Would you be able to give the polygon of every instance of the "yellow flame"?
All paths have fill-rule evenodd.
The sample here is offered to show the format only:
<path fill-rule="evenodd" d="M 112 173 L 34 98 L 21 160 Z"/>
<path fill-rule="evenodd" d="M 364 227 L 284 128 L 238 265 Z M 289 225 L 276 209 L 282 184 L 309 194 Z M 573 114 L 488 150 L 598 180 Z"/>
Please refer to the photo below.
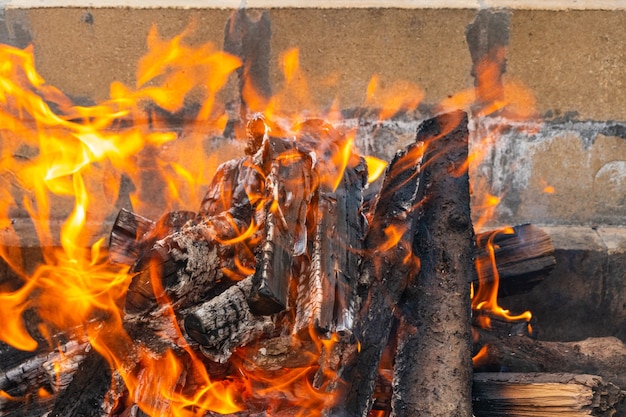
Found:
<path fill-rule="evenodd" d="M 384 172 L 388 164 L 387 162 L 375 157 L 371 156 L 365 156 L 364 158 L 366 162 L 368 169 L 368 182 L 371 183 L 377 180 Z"/>

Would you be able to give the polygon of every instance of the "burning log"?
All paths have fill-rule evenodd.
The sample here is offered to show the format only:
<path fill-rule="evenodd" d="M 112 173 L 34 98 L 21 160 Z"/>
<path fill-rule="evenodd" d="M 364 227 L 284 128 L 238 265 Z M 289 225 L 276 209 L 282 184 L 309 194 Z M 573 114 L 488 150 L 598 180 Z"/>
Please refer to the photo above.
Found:
<path fill-rule="evenodd" d="M 224 256 L 225 249 L 219 244 L 218 239 L 231 233 L 228 222 L 220 219 L 211 218 L 197 222 L 187 221 L 184 226 L 163 238 L 156 241 L 144 255 L 140 257 L 130 271 L 135 274 L 128 291 L 126 301 L 126 312 L 133 314 L 144 313 L 156 307 L 159 300 L 166 296 L 173 306 L 183 308 L 197 304 L 219 283 L 232 284 L 224 270 L 235 270 L 235 264 L 232 259 Z"/>
<path fill-rule="evenodd" d="M 306 253 L 307 238 L 306 221 L 307 209 L 311 196 L 311 179 L 312 161 L 309 155 L 297 150 L 293 141 L 270 138 L 268 144 L 271 163 L 271 167 L 265 182 L 267 195 L 271 197 L 272 204 L 266 212 L 265 225 L 265 238 L 258 259 L 250 301 L 250 305 L 255 313 L 269 315 L 283 310 L 288 306 L 289 296 L 289 287 L 292 277 L 296 276 L 301 268 L 300 257 Z"/>
<path fill-rule="evenodd" d="M 155 229 L 156 223 L 151 220 L 123 208 L 122 208 L 118 214 L 111 231 L 109 246 L 109 258 L 111 262 L 132 266 L 141 255 L 142 246 L 137 243 L 142 240 L 143 236 Z"/>
<path fill-rule="evenodd" d="M 345 363 L 338 373 L 339 380 L 330 386 L 345 391 L 344 397 L 328 415 L 367 416 L 372 406 L 374 390 L 379 362 L 388 340 L 397 304 L 411 274 L 415 272 L 417 265 L 411 251 L 411 226 L 416 215 L 415 208 L 422 149 L 422 145 L 417 143 L 398 153 L 388 167 L 374 210 L 364 247 L 369 256 L 364 259 L 360 277 L 360 303 L 362 307 L 355 324 L 355 337 L 361 345 L 361 351 Z"/>
<path fill-rule="evenodd" d="M 261 316 L 253 316 L 247 301 L 252 287 L 252 278 L 248 277 L 231 287 L 219 295 L 204 303 L 191 309 L 184 318 L 184 327 L 187 335 L 200 344 L 202 352 L 208 357 L 217 362 L 223 363 L 229 358 L 234 348 L 244 346 L 249 342 L 271 332 L 275 326 L 269 317 Z"/>
<path fill-rule="evenodd" d="M 311 260 L 308 272 L 300 276 L 297 290 L 295 331 L 305 330 L 312 324 L 324 332 L 351 333 L 354 319 L 356 280 L 358 276 L 365 228 L 365 221 L 360 210 L 363 202 L 362 193 L 367 180 L 367 169 L 362 159 L 353 167 L 347 167 L 337 184 L 328 184 L 328 179 L 323 178 L 331 176 L 325 163 L 318 170 L 322 177 L 312 201 L 310 217 L 313 230 L 310 246 Z"/>
<path fill-rule="evenodd" d="M 556 261 L 550 236 L 540 228 L 531 224 L 523 224 L 498 230 L 480 233 L 476 237 L 476 245 L 475 260 L 476 270 L 472 271 L 472 281 L 477 288 L 481 283 L 486 284 L 493 283 L 496 279 L 495 273 L 498 272 L 499 286 L 498 296 L 502 297 L 526 292 L 545 279 L 555 267 Z M 495 266 L 491 261 L 490 249 L 493 251 Z"/>
<path fill-rule="evenodd" d="M 71 383 L 77 370 L 87 354 L 89 344 L 81 341 L 72 340 L 60 346 L 58 350 L 50 352 L 35 354 L 26 359 L 21 359 L 19 363 L 15 366 L 3 369 L 0 373 L 0 391 L 4 393 L 0 398 L 0 414 L 8 416 L 41 416 L 52 406 L 55 393 L 64 392 Z M 10 365 L 11 359 L 10 350 L 2 352 L 3 365 Z M 41 387 L 38 393 L 31 392 L 34 387 Z M 22 398 L 26 401 L 18 401 Z M 106 382 L 108 388 L 109 381 Z"/>
<path fill-rule="evenodd" d="M 418 139 L 426 143 L 418 194 L 420 216 L 416 226 L 413 243 L 414 251 L 420 257 L 421 265 L 419 273 L 409 284 L 405 291 L 394 374 L 392 407 L 396 416 L 471 416 L 471 316 L 468 277 L 472 275 L 474 234 L 470 214 L 469 178 L 467 173 L 468 143 L 467 115 L 459 112 L 440 116 L 425 123 L 418 134 Z"/>
<path fill-rule="evenodd" d="M 70 384 L 56 397 L 53 408 L 49 415 L 51 417 L 79 416 L 92 417 L 103 417 L 109 415 L 120 394 L 118 390 L 111 389 L 112 377 L 112 372 L 105 359 L 93 350 L 86 354 L 85 358 L 80 364 Z"/>

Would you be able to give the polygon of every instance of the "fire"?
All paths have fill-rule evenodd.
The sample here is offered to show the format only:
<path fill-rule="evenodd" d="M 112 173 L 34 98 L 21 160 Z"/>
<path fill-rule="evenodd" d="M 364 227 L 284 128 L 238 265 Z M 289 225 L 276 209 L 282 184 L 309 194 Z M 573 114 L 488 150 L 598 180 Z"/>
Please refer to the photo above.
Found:
<path fill-rule="evenodd" d="M 167 296 L 159 297 L 159 306 L 168 312 L 162 316 L 176 332 L 165 337 L 175 347 L 155 355 L 134 341 L 124 326 L 123 301 L 132 278 L 127 267 L 110 263 L 103 238 L 93 241 L 98 228 L 113 211 L 124 177 L 141 186 L 146 169 L 161 179 L 168 208 L 199 207 L 203 190 L 217 166 L 217 156 L 207 160 L 202 150 L 203 135 L 208 131 L 222 132 L 229 118 L 217 98 L 232 73 L 241 65 L 240 60 L 207 44 L 192 47 L 185 42 L 190 30 L 164 41 L 153 26 L 148 37 L 148 52 L 138 63 L 135 87 L 114 83 L 110 89 L 110 99 L 89 107 L 74 106 L 69 98 L 46 82 L 36 71 L 32 47 L 21 50 L 6 46 L 0 47 L 0 179 L 12 178 L 23 190 L 13 194 L 8 187 L 0 187 L 0 224 L 11 236 L 19 236 L 10 219 L 16 206 L 29 214 L 44 252 L 44 262 L 33 272 L 24 270 L 4 241 L 0 247 L 1 255 L 22 280 L 21 287 L 0 287 L 0 340 L 18 349 L 32 351 L 47 342 L 51 348 L 62 333 L 85 337 L 93 348 L 105 358 L 129 391 L 129 398 L 150 415 L 196 416 L 208 411 L 231 413 L 242 410 L 245 397 L 255 395 L 299 405 L 301 415 L 312 415 L 333 403 L 336 398 L 311 384 L 311 377 L 318 365 L 269 374 L 240 372 L 239 378 L 213 380 L 203 362 L 185 340 Z M 300 66 L 297 48 L 283 53 L 284 89 L 266 102 L 247 85 L 243 93 L 251 110 L 262 112 L 267 120 L 279 120 L 274 128 L 298 140 L 303 117 L 313 115 L 331 120 L 337 117 L 336 107 L 319 114 L 309 95 L 309 88 Z M 410 83 L 400 83 L 385 89 L 379 77 L 371 78 L 364 104 L 380 109 L 381 120 L 403 111 L 414 111 L 423 99 L 423 91 Z M 328 143 L 328 160 L 315 162 L 325 166 L 322 182 L 337 190 L 346 168 L 356 165 L 355 132 L 349 130 L 339 143 Z M 503 101 L 484 104 L 483 113 L 513 107 L 518 114 L 528 115 L 532 99 L 517 84 L 506 84 Z M 509 320 L 530 320 L 530 312 L 514 317 L 497 304 L 497 286 L 481 283 L 473 302 L 473 309 L 501 315 Z M 202 104 L 182 134 L 169 128 L 156 111 L 181 112 L 189 95 L 199 95 Z M 243 228 L 230 219 L 233 237 L 214 239 L 223 245 L 239 247 L 254 236 L 260 226 L 254 221 Z M 136 211 L 148 210 L 155 194 L 139 188 L 129 196 Z M 36 312 L 46 341 L 33 337 L 23 317 L 28 309 Z M 441 104 L 441 109 L 451 106 L 467 107 L 478 99 L 471 92 L 463 92 Z M 374 157 L 366 157 L 370 184 L 383 173 L 387 163 Z M 406 231 L 391 225 L 385 230 L 386 242 L 381 251 L 393 249 Z M 236 271 L 224 272 L 238 277 L 254 274 L 254 269 L 235 256 Z M 252 205 L 258 208 L 265 203 L 255 190 L 245 190 Z M 53 208 L 67 208 L 61 227 L 54 222 Z M 318 351 L 332 349 L 333 338 L 318 343 Z M 38 386 L 35 395 L 43 399 L 53 394 Z M 281 162 L 288 163 L 299 155 L 287 153 L 280 155 Z M 488 195 L 487 206 L 496 207 L 499 197 Z M 229 201 L 231 190 L 223 190 L 222 200 Z M 416 262 L 410 249 L 404 262 Z M 192 388 L 184 386 L 183 380 L 194 380 Z M 0 397 L 13 399 L 9 394 L 0 390 Z M 470 162 L 483 156 L 476 152 Z M 194 131 L 200 123 L 204 132 Z M 276 203 L 270 210 L 281 210 Z"/>
<path fill-rule="evenodd" d="M 400 112 L 407 112 L 414 111 L 422 101 L 424 93 L 419 87 L 406 81 L 394 83 L 387 88 L 383 88 L 384 84 L 376 74 L 371 79 L 368 85 L 366 95 L 365 104 L 368 108 L 379 109 L 379 119 L 382 120 L 388 119 Z"/>
<path fill-rule="evenodd" d="M 500 233 L 509 234 L 513 233 L 513 228 L 505 228 L 504 230 L 492 232 L 484 246 L 488 254 L 488 259 L 493 276 L 493 281 L 489 282 L 480 273 L 482 269 L 481 265 L 476 265 L 479 272 L 479 290 L 474 294 L 472 301 L 472 310 L 478 313 L 477 319 L 483 328 L 491 328 L 491 316 L 498 317 L 504 320 L 513 322 L 520 321 L 524 321 L 529 322 L 532 317 L 531 311 L 527 311 L 518 315 L 513 315 L 507 310 L 501 307 L 498 302 L 499 275 L 496 263 L 494 238 Z M 481 315 L 484 311 L 488 315 Z"/>

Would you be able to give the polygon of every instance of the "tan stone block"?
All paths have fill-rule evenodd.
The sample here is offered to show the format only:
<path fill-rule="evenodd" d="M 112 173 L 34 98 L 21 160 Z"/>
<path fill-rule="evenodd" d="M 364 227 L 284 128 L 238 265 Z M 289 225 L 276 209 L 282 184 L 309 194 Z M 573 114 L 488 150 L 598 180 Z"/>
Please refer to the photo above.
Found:
<path fill-rule="evenodd" d="M 535 93 L 538 111 L 543 114 L 551 110 L 556 115 L 562 115 L 569 111 L 578 112 L 581 119 L 612 120 L 626 120 L 626 101 L 623 93 L 626 88 L 626 55 L 623 50 L 626 43 L 626 10 L 603 11 L 595 10 L 573 11 L 534 11 L 513 10 L 511 20 L 510 46 L 507 51 L 507 75 L 521 81 Z"/>
<path fill-rule="evenodd" d="M 536 222 L 563 224 L 617 224 L 626 217 L 626 182 L 623 175 L 626 162 L 626 140 L 614 137 L 599 136 L 589 147 L 583 146 L 583 142 L 577 135 L 570 132 L 545 139 L 535 148 L 531 157 L 530 175 L 527 187 L 521 191 L 522 203 L 519 210 L 520 218 Z"/>

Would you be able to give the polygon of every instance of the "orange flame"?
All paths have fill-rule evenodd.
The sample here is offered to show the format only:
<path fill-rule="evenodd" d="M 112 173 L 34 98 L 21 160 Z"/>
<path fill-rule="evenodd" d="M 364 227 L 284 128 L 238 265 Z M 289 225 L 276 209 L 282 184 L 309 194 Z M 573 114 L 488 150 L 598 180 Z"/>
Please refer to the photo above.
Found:
<path fill-rule="evenodd" d="M 374 109 L 380 109 L 379 118 L 381 120 L 389 119 L 401 111 L 406 112 L 415 110 L 421 102 L 424 96 L 424 92 L 414 84 L 404 81 L 394 83 L 388 88 L 383 88 L 379 75 L 374 75 L 369 82 L 366 95 L 365 106 Z"/>
<path fill-rule="evenodd" d="M 505 229 L 493 232 L 488 238 L 484 248 L 487 252 L 489 265 L 493 275 L 493 281 L 488 281 L 481 272 L 483 269 L 480 265 L 476 265 L 479 272 L 479 287 L 472 300 L 472 309 L 477 312 L 486 312 L 491 315 L 496 316 L 508 321 L 530 321 L 532 315 L 530 310 L 518 315 L 511 315 L 509 311 L 501 307 L 498 302 L 499 275 L 496 263 L 494 239 L 499 233 L 510 234 L 514 233 L 513 228 L 505 228 Z M 482 327 L 486 328 L 490 328 L 490 317 L 479 315 L 478 319 Z"/>

